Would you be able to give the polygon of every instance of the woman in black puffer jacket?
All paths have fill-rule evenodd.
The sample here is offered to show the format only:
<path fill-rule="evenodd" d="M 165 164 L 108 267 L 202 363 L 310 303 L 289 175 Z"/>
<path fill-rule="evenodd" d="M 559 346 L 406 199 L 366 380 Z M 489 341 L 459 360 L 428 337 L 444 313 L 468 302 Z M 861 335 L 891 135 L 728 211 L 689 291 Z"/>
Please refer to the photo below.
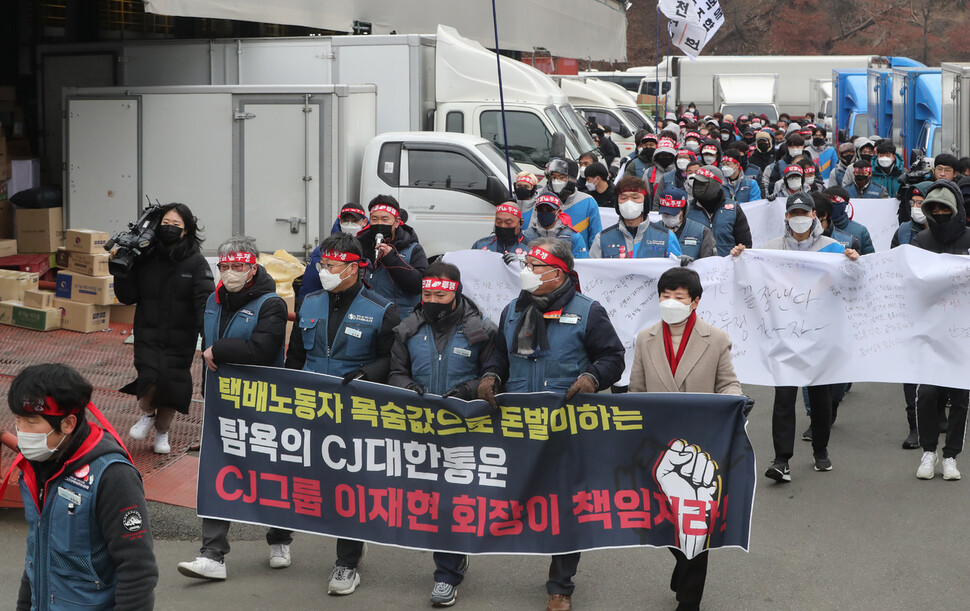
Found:
<path fill-rule="evenodd" d="M 171 203 L 161 208 L 161 222 L 152 251 L 136 261 L 132 270 L 125 277 L 115 276 L 115 292 L 119 301 L 126 304 L 137 304 L 134 321 L 134 362 L 138 378 L 120 390 L 137 396 L 143 416 L 130 430 L 130 436 L 137 440 L 145 439 L 154 425 L 154 452 L 169 453 L 168 431 L 176 411 L 187 415 L 192 393 L 191 367 L 202 326 L 206 300 L 214 288 L 212 271 L 200 251 L 201 238 L 198 234 L 198 224 L 190 209 L 182 203 Z"/>

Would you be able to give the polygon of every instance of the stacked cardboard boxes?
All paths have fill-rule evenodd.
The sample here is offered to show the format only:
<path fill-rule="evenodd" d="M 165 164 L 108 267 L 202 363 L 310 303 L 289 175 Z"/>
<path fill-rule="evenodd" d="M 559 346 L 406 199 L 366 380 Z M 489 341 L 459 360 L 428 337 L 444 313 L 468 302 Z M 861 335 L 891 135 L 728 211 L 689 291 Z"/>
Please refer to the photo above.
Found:
<path fill-rule="evenodd" d="M 38 290 L 38 273 L 4 270 L 0 270 L 0 324 L 15 326 L 44 331 L 61 328 L 61 312 L 52 306 L 52 294 Z"/>
<path fill-rule="evenodd" d="M 109 238 L 108 233 L 86 229 L 70 229 L 65 232 L 65 246 L 57 251 L 57 263 L 60 270 L 57 277 L 54 307 L 59 308 L 62 314 L 62 328 L 87 333 L 107 329 L 110 321 L 109 307 L 117 302 L 114 293 L 114 280 L 108 270 L 108 255 L 103 246 Z"/>

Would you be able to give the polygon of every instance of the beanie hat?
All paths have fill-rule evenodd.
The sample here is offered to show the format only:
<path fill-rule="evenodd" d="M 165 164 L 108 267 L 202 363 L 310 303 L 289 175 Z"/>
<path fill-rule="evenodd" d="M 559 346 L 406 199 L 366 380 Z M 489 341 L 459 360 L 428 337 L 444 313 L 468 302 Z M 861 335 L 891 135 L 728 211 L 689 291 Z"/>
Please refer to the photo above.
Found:
<path fill-rule="evenodd" d="M 659 139 L 657 148 L 654 153 L 656 157 L 656 155 L 664 153 L 668 153 L 671 155 L 676 155 L 676 145 L 673 139 L 664 137 Z"/>
<path fill-rule="evenodd" d="M 767 140 L 770 142 L 774 140 L 773 134 L 767 131 L 758 131 L 755 137 L 756 141 L 759 140 Z"/>

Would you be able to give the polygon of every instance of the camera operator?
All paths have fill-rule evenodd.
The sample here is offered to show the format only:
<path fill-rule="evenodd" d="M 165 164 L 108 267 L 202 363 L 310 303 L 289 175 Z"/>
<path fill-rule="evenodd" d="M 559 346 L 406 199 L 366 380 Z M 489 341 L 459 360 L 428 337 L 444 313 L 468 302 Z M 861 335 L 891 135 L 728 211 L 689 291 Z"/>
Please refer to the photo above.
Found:
<path fill-rule="evenodd" d="M 142 416 L 129 432 L 132 439 L 144 440 L 154 425 L 154 452 L 167 455 L 171 450 L 167 434 L 176 411 L 187 415 L 192 393 L 191 368 L 198 338 L 202 328 L 206 300 L 214 289 L 212 272 L 201 253 L 197 219 L 185 204 L 171 203 L 159 209 L 161 219 L 152 250 L 135 260 L 131 270 L 125 274 L 115 273 L 115 293 L 121 303 L 136 305 L 133 329 L 134 338 L 134 362 L 138 379 L 122 388 L 122 392 L 136 395 Z"/>

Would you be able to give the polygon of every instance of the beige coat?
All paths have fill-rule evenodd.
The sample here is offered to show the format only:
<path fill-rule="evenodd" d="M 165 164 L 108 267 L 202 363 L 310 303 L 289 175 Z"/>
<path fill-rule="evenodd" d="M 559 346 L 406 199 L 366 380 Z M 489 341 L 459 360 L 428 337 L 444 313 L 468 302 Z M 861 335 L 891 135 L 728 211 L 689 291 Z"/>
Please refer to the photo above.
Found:
<path fill-rule="evenodd" d="M 742 390 L 734 370 L 731 355 L 732 342 L 727 333 L 713 327 L 698 316 L 675 375 L 673 376 L 666 356 L 661 322 L 638 333 L 635 344 L 635 353 L 628 392 L 684 392 L 741 395 Z"/>

